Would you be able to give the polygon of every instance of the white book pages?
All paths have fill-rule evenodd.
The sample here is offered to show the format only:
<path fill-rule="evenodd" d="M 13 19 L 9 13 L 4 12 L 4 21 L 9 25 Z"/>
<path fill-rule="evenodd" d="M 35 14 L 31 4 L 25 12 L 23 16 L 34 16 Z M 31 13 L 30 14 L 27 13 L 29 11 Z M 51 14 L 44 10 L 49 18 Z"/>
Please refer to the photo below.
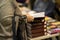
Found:
<path fill-rule="evenodd" d="M 33 13 L 35 12 L 32 12 L 28 13 L 34 17 L 34 18 L 41 17 L 45 17 L 45 12 Z"/>

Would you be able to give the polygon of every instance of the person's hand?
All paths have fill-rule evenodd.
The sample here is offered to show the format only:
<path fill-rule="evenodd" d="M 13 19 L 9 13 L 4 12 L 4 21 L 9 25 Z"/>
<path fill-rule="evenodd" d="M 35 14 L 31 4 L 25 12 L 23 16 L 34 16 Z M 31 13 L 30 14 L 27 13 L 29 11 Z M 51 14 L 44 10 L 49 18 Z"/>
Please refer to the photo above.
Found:
<path fill-rule="evenodd" d="M 29 14 L 26 14 L 27 18 L 27 21 L 30 22 L 34 20 L 34 17 Z"/>
<path fill-rule="evenodd" d="M 26 15 L 27 17 L 27 21 L 30 22 L 34 20 L 34 17 L 33 16 L 29 14 L 30 13 L 26 11 L 28 10 L 29 11 L 31 10 L 25 7 L 21 7 L 23 8 L 20 8 L 20 10 L 22 13 L 22 15 Z"/>
<path fill-rule="evenodd" d="M 34 17 L 27 12 L 17 9 L 16 10 L 16 14 L 20 15 L 26 15 L 27 17 L 27 22 L 30 22 L 34 20 Z M 22 14 L 21 13 L 22 11 Z"/>
<path fill-rule="evenodd" d="M 28 13 L 30 12 L 26 12 L 31 10 L 25 7 L 22 7 L 18 8 L 20 7 L 16 8 L 16 14 L 21 15 L 26 15 L 27 17 L 27 22 L 30 22 L 34 20 L 34 17 L 33 16 Z"/>

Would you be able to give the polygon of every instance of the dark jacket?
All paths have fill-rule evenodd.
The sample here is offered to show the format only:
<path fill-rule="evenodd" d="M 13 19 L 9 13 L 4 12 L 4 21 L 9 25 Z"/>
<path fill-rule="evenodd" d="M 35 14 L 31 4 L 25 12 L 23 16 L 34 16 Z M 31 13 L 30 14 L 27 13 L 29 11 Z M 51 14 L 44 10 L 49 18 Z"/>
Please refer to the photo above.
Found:
<path fill-rule="evenodd" d="M 38 12 L 45 12 L 45 15 L 48 16 L 52 15 L 52 13 L 51 13 L 54 9 L 55 4 L 54 4 L 52 0 L 45 1 L 43 0 L 36 0 L 34 6 L 34 8 L 33 9 Z"/>

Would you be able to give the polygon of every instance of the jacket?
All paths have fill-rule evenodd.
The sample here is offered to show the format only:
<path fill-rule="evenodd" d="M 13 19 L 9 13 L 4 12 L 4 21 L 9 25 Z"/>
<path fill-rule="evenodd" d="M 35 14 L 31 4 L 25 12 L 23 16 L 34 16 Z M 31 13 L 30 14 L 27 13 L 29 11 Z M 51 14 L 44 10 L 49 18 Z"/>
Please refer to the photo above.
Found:
<path fill-rule="evenodd" d="M 42 0 L 36 0 L 34 6 L 33 10 L 37 11 L 38 12 L 45 12 L 45 15 L 48 16 L 52 15 L 52 13 L 51 13 L 54 9 L 55 4 L 54 3 L 52 0 L 44 0 L 46 1 Z"/>

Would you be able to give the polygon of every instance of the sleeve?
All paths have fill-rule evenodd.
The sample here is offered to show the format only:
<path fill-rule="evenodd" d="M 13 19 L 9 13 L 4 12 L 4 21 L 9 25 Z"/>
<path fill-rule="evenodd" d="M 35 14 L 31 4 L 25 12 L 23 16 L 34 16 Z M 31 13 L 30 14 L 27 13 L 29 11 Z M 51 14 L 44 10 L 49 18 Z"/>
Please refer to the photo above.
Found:
<path fill-rule="evenodd" d="M 53 10 L 54 12 L 55 4 L 51 1 L 50 1 L 48 6 L 47 7 L 45 11 L 46 16 L 52 15 Z"/>
<path fill-rule="evenodd" d="M 0 4 L 3 4 L 4 3 L 3 7 L 2 5 L 0 6 L 0 22 L 2 22 L 3 23 L 6 24 L 6 25 L 11 22 L 10 20 L 11 20 L 11 17 L 13 16 L 14 10 L 12 4 L 8 0 L 7 1 L 5 0 L 6 2 L 5 3 L 4 2 Z M 6 3 L 7 2 L 7 3 Z M 7 22 L 7 23 L 6 23 Z"/>
<path fill-rule="evenodd" d="M 14 13 L 14 7 L 12 5 L 11 0 L 0 0 L 0 24 L 1 22 L 0 29 L 0 36 L 8 36 L 12 36 L 11 27 L 12 21 L 12 17 Z M 1 27 L 1 25 L 2 25 L 2 26 Z M 1 34 L 2 34 L 3 35 L 1 35 Z"/>

